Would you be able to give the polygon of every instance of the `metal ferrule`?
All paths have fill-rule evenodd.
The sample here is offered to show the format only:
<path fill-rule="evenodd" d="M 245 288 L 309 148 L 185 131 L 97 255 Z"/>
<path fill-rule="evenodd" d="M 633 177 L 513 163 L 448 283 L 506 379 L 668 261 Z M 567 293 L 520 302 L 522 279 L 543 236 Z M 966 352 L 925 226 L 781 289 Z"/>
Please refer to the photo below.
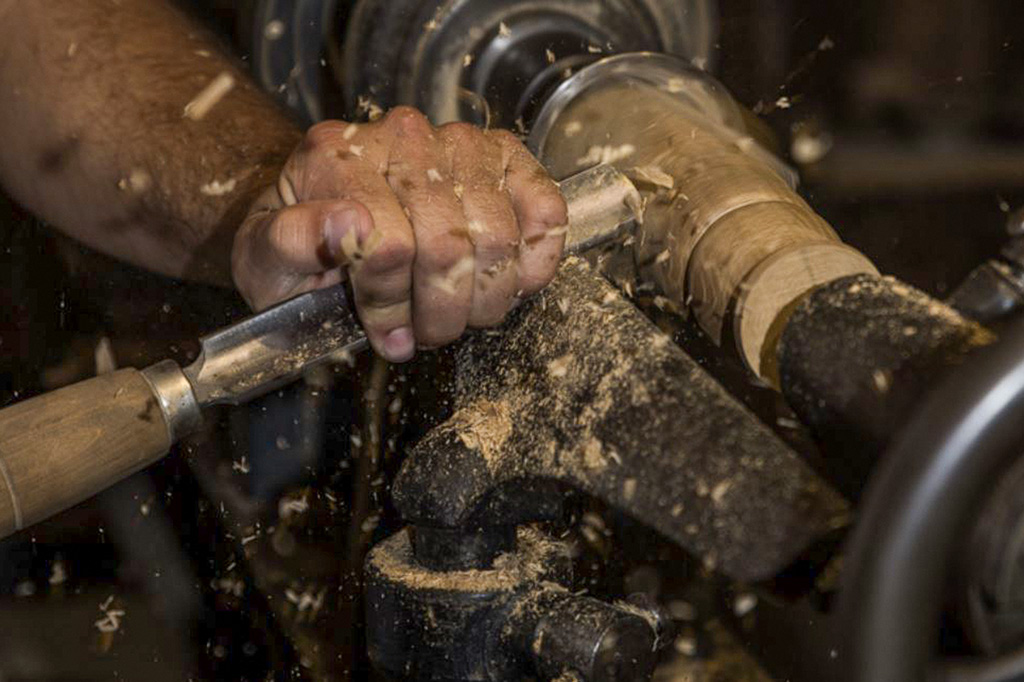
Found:
<path fill-rule="evenodd" d="M 168 427 L 171 441 L 175 442 L 198 429 L 202 421 L 200 409 L 191 385 L 178 364 L 171 360 L 164 360 L 141 371 L 153 391 Z"/>

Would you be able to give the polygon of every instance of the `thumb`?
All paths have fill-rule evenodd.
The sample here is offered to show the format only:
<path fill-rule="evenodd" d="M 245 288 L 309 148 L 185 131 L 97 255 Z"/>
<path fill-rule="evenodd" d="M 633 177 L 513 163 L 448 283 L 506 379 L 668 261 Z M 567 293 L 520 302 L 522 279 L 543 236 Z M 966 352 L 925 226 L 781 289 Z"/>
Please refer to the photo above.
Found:
<path fill-rule="evenodd" d="M 301 286 L 340 266 L 347 266 L 359 260 L 366 249 L 366 240 L 372 232 L 372 219 L 367 209 L 360 202 L 349 200 L 303 202 L 271 211 L 255 212 L 248 217 L 237 233 L 232 256 L 232 270 L 237 288 L 253 307 L 259 309 L 314 286 Z"/>

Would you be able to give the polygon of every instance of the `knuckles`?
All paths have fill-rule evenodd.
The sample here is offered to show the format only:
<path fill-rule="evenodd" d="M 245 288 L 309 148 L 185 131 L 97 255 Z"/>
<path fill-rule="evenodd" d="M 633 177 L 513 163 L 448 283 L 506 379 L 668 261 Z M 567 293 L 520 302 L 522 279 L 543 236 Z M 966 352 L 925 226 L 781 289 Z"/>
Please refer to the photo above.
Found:
<path fill-rule="evenodd" d="M 443 276 L 451 271 L 465 259 L 472 257 L 472 248 L 468 241 L 451 237 L 434 240 L 429 244 L 418 250 L 415 257 L 417 269 L 424 271 L 428 276 L 437 275 Z"/>
<path fill-rule="evenodd" d="M 383 120 L 384 125 L 393 129 L 399 137 L 430 137 L 433 133 L 433 128 L 426 116 L 416 109 L 411 107 L 402 105 L 394 108 L 389 111 Z"/>
<path fill-rule="evenodd" d="M 452 122 L 444 125 L 439 129 L 442 136 L 450 145 L 456 149 L 465 149 L 479 144 L 484 139 L 484 135 L 480 129 L 473 125 L 465 122 Z"/>
<path fill-rule="evenodd" d="M 525 148 L 517 136 L 510 131 L 505 129 L 492 129 L 487 131 L 487 135 L 493 140 L 501 145 L 513 150 L 519 151 L 520 150 L 525 151 Z"/>
<path fill-rule="evenodd" d="M 532 205 L 537 220 L 551 228 L 562 226 L 568 223 L 567 205 L 562 195 L 553 185 L 549 185 L 546 192 L 538 188 L 536 202 Z"/>
<path fill-rule="evenodd" d="M 342 121 L 332 120 L 318 123 L 309 128 L 301 145 L 302 150 L 308 153 L 321 152 L 325 150 L 334 148 L 344 137 L 345 132 L 350 124 Z"/>
<path fill-rule="evenodd" d="M 415 240 L 411 232 L 407 233 L 403 231 L 390 231 L 381 237 L 364 256 L 359 266 L 361 276 L 376 276 L 392 274 L 397 271 L 410 269 L 416 256 Z M 366 240 L 372 242 L 372 235 Z"/>

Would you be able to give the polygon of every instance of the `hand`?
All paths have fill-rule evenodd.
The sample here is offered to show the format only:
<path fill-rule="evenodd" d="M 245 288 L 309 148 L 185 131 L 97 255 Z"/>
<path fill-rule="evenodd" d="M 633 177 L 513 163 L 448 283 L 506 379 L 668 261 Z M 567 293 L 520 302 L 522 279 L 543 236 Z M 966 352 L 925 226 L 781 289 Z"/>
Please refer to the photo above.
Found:
<path fill-rule="evenodd" d="M 548 174 L 511 133 L 502 130 L 484 131 L 462 122 L 434 128 L 418 110 L 399 106 L 379 121 L 361 125 L 332 120 L 313 126 L 287 162 L 277 182 L 258 199 L 235 237 L 232 259 L 233 278 L 239 290 L 253 308 L 258 310 L 311 289 L 333 285 L 350 276 L 357 310 L 373 349 L 393 363 L 410 359 L 417 346 L 436 347 L 458 338 L 466 328 L 497 325 L 520 299 L 541 289 L 554 277 L 561 254 L 567 220 L 566 205 Z"/>

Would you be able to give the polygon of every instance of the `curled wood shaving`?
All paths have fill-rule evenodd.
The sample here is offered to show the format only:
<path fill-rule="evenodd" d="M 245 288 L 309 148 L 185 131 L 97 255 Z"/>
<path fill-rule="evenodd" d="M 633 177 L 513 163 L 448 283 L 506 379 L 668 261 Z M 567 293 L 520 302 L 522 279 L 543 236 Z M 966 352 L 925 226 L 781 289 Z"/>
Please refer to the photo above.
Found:
<path fill-rule="evenodd" d="M 667 189 L 673 189 L 675 185 L 675 180 L 672 176 L 657 166 L 647 165 L 632 168 L 630 172 L 636 181 Z"/>
<path fill-rule="evenodd" d="M 581 166 L 603 164 L 610 164 L 628 157 L 635 153 L 636 149 L 634 145 L 626 143 L 616 147 L 609 145 L 594 145 L 589 148 L 587 154 L 576 161 L 577 165 Z"/>

